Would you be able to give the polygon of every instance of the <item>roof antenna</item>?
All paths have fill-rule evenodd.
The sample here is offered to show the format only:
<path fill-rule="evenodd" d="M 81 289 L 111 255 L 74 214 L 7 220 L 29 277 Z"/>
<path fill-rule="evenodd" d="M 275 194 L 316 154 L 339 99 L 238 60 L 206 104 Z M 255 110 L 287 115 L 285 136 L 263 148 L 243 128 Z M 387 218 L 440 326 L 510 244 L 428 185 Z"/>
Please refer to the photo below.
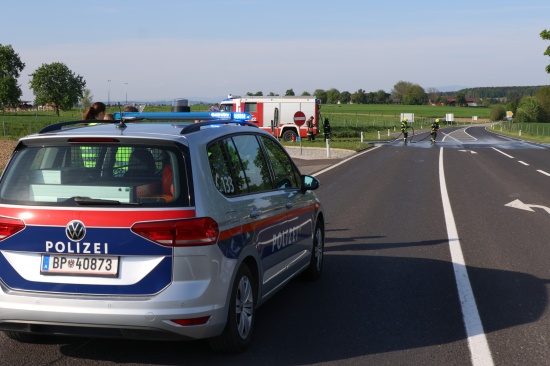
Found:
<path fill-rule="evenodd" d="M 120 103 L 121 102 L 118 102 L 119 112 L 120 118 L 120 122 L 114 126 L 118 130 L 124 131 L 127 127 L 128 126 L 124 123 L 122 107 Z"/>

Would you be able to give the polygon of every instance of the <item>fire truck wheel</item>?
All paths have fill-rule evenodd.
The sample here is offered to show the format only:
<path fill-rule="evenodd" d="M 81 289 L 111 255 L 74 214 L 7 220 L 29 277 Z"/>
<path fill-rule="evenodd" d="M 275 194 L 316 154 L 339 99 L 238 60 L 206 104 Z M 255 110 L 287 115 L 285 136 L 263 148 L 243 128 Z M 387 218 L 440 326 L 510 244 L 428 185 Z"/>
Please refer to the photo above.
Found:
<path fill-rule="evenodd" d="M 296 141 L 297 139 L 297 135 L 295 131 L 291 130 L 287 130 L 283 133 L 282 138 L 284 142 L 289 142 Z"/>

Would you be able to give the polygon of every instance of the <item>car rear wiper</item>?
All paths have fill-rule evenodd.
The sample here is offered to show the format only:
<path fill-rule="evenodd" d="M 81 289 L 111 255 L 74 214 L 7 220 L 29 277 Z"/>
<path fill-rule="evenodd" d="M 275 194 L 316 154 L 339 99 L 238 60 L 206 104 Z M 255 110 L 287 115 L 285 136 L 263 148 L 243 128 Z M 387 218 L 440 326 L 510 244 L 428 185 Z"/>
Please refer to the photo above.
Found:
<path fill-rule="evenodd" d="M 100 199 L 93 198 L 87 197 L 76 196 L 71 198 L 73 201 L 79 205 L 121 205 L 121 202 L 116 200 Z"/>

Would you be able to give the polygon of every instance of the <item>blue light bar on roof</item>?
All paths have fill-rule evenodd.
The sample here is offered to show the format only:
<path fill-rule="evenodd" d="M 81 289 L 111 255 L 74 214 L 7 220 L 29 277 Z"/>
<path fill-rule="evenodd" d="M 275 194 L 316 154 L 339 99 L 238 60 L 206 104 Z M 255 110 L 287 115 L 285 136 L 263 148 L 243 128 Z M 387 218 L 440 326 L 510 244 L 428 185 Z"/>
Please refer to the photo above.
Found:
<path fill-rule="evenodd" d="M 121 119 L 121 115 L 125 119 L 137 119 L 160 120 L 188 120 L 193 121 L 197 120 L 202 121 L 223 120 L 242 121 L 250 120 L 252 117 L 249 113 L 241 112 L 141 112 L 143 113 L 135 112 L 118 112 L 114 114 L 116 119 Z"/>

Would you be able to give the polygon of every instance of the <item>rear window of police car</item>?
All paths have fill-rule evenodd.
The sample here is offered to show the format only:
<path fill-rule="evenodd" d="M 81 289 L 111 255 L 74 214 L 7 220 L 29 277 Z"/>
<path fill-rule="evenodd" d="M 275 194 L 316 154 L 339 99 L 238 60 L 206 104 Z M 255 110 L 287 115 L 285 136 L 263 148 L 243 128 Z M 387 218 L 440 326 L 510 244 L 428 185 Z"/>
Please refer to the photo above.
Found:
<path fill-rule="evenodd" d="M 25 204 L 72 204 L 76 201 L 85 204 L 130 204 L 165 205 L 176 201 L 180 205 L 189 205 L 188 187 L 184 179 L 184 167 L 182 154 L 177 149 L 165 146 L 147 147 L 136 145 L 104 144 L 27 146 L 16 154 L 5 173 L 0 192 L 0 198 L 3 202 L 14 201 Z"/>

